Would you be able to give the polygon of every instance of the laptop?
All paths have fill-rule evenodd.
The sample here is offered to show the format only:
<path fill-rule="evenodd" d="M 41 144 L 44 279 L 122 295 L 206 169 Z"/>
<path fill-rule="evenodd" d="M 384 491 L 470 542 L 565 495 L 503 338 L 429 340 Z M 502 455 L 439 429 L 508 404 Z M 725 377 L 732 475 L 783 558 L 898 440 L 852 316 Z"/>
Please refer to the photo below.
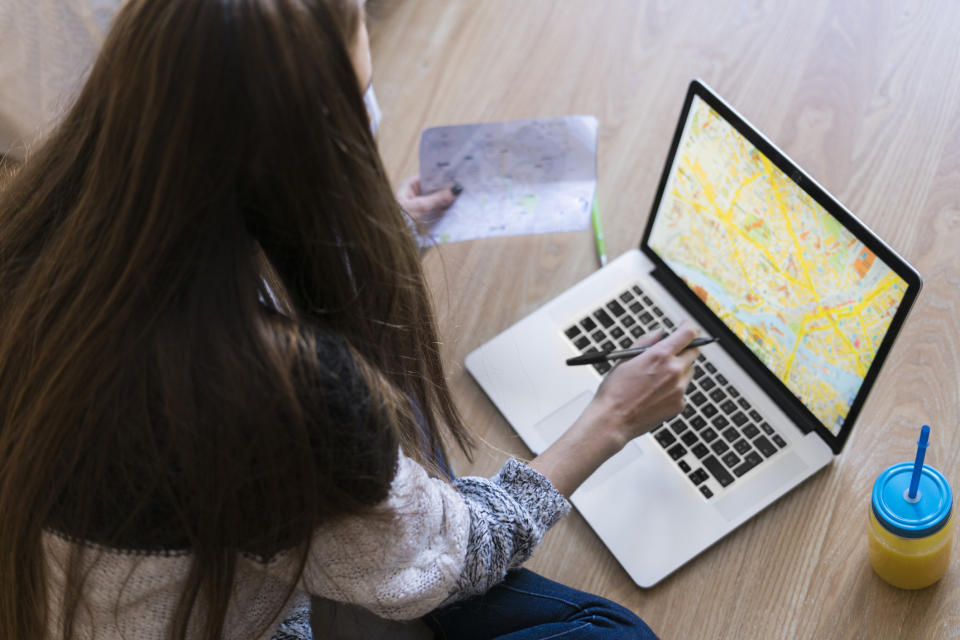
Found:
<path fill-rule="evenodd" d="M 568 367 L 564 360 L 589 351 L 627 348 L 651 331 L 689 321 L 719 342 L 701 348 L 682 413 L 633 441 L 599 468 L 572 496 L 570 500 L 638 586 L 650 588 L 823 467 L 842 449 L 922 284 L 918 273 L 704 83 L 695 80 L 690 84 L 639 248 L 627 252 L 466 356 L 466 368 L 529 448 L 539 455 L 577 419 L 610 369 L 608 364 Z"/>

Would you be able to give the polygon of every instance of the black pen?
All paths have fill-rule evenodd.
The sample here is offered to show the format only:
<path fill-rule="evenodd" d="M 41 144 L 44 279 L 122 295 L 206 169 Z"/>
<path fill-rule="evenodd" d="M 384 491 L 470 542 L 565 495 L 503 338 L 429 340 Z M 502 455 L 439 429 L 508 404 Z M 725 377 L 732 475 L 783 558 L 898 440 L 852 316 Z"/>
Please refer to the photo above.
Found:
<path fill-rule="evenodd" d="M 576 357 L 566 360 L 566 364 L 571 366 L 592 364 L 633 357 L 643 353 L 655 344 L 631 348 L 620 351 L 594 351 L 588 352 Z M 699 347 L 718 341 L 714 336 L 709 338 L 696 338 L 685 348 Z"/>

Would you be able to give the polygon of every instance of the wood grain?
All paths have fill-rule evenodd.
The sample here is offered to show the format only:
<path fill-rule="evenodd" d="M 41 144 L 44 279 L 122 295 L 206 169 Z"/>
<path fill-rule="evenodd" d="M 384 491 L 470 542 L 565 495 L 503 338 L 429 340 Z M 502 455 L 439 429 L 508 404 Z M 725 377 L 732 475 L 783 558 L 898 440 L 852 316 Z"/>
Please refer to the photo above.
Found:
<path fill-rule="evenodd" d="M 433 125 L 583 113 L 600 118 L 599 179 L 611 258 L 638 244 L 688 81 L 700 76 L 923 273 L 926 286 L 844 452 L 836 462 L 649 591 L 637 588 L 576 512 L 553 530 L 528 566 L 552 578 L 617 600 L 641 615 L 664 638 L 960 638 L 960 552 L 942 582 L 918 593 L 895 590 L 874 575 L 866 558 L 866 517 L 872 480 L 888 465 L 909 458 L 921 423 L 934 425 L 934 440 L 926 458 L 960 488 L 958 292 L 960 288 L 960 86 L 960 4 L 946 1 L 914 2 L 837 0 L 716 2 L 609 0 L 370 1 L 375 86 L 385 113 L 381 136 L 382 155 L 394 180 L 415 173 L 419 131 Z M 493 474 L 507 455 L 531 456 L 463 368 L 464 355 L 595 269 L 592 238 L 585 232 L 482 240 L 430 250 L 424 262 L 434 292 L 450 380 L 466 420 L 486 444 L 471 463 L 457 459 L 460 473 Z"/>

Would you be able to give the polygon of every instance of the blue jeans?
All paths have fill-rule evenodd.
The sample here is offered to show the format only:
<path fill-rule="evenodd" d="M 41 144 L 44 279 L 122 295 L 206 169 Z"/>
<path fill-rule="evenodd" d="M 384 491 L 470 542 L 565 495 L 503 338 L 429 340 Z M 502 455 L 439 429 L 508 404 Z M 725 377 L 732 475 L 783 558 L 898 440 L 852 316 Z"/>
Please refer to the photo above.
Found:
<path fill-rule="evenodd" d="M 601 640 L 656 640 L 656 636 L 642 620 L 624 607 L 598 596 L 579 591 L 547 579 L 524 568 L 508 572 L 506 579 L 483 594 L 462 602 L 454 603 L 425 616 L 423 620 L 433 631 L 437 640 L 544 640 L 551 639 L 576 640 L 582 639 Z"/>

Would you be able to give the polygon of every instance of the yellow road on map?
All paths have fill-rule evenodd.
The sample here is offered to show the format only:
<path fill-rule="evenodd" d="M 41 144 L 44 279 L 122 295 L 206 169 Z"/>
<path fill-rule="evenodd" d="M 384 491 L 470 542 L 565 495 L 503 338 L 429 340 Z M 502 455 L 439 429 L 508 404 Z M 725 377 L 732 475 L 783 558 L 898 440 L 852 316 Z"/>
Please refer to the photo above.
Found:
<path fill-rule="evenodd" d="M 648 243 L 760 359 L 834 434 L 842 425 L 906 289 L 906 283 L 789 178 L 699 98 L 695 97 L 666 188 L 665 199 Z"/>

